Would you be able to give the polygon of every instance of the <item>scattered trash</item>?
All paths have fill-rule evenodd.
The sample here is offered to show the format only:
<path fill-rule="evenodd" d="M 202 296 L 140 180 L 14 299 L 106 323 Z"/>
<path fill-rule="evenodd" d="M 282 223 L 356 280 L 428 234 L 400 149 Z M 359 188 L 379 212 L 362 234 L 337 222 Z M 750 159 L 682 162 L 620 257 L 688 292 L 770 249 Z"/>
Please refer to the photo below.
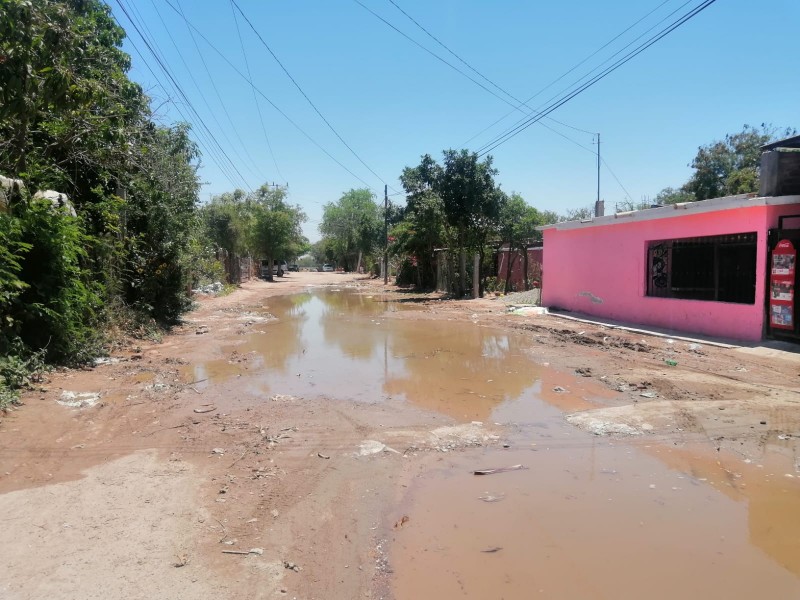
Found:
<path fill-rule="evenodd" d="M 211 412 L 217 410 L 216 406 L 212 405 L 208 404 L 210 405 L 202 405 L 196 408 L 195 407 L 193 413 L 199 413 L 199 414 Z"/>
<path fill-rule="evenodd" d="M 487 494 L 478 498 L 483 501 L 488 503 L 497 502 L 501 501 L 505 499 L 505 494 L 495 495 Z"/>
<path fill-rule="evenodd" d="M 284 568 L 295 571 L 295 572 L 299 572 L 302 570 L 300 566 L 292 562 L 288 561 L 283 561 Z"/>
<path fill-rule="evenodd" d="M 319 458 L 326 459 L 326 460 L 330 459 L 330 456 L 322 454 L 323 453 L 318 452 L 317 455 Z"/>
<path fill-rule="evenodd" d="M 285 402 L 292 401 L 296 400 L 296 398 L 290 395 L 280 394 L 276 394 L 272 396 L 271 395 L 270 400 L 276 402 Z"/>
<path fill-rule="evenodd" d="M 223 455 L 224 453 L 224 449 L 220 448 L 216 448 L 212 449 L 211 453 L 215 455 Z"/>
<path fill-rule="evenodd" d="M 61 405 L 73 408 L 81 408 L 92 407 L 96 405 L 100 398 L 100 394 L 93 392 L 81 392 L 63 391 L 60 397 L 56 402 Z"/>
<path fill-rule="evenodd" d="M 485 549 L 481 550 L 481 552 L 486 553 L 495 553 L 503 549 L 502 547 L 492 547 Z"/>
<path fill-rule="evenodd" d="M 271 516 L 274 518 L 278 518 L 279 516 L 279 511 L 275 509 L 274 509 L 270 511 Z"/>
<path fill-rule="evenodd" d="M 702 354 L 702 346 L 699 344 L 695 343 L 691 343 L 688 347 L 689 351 L 692 352 L 699 354 Z"/>
<path fill-rule="evenodd" d="M 410 521 L 410 517 L 406 516 L 408 515 L 403 515 L 401 519 L 397 521 L 394 525 L 394 529 L 399 529 L 403 527 L 404 525 Z"/>
<path fill-rule="evenodd" d="M 767 423 L 767 421 L 765 420 L 761 420 L 760 423 L 762 425 L 766 425 Z"/>
<path fill-rule="evenodd" d="M 487 475 L 506 472 L 511 471 L 520 470 L 524 470 L 528 468 L 524 466 L 520 464 L 507 467 L 498 468 L 490 469 L 484 469 L 472 471 L 474 475 Z"/>
<path fill-rule="evenodd" d="M 584 377 L 591 377 L 592 375 L 592 369 L 588 367 L 582 367 L 575 370 L 575 373 Z"/>
<path fill-rule="evenodd" d="M 678 364 L 678 362 L 674 360 L 670 359 L 667 359 L 664 361 L 667 365 L 672 366 L 677 366 Z"/>
<path fill-rule="evenodd" d="M 97 366 L 105 365 L 110 364 L 116 364 L 120 362 L 120 358 L 108 357 L 98 357 L 92 360 L 92 365 L 96 367 Z"/>
<path fill-rule="evenodd" d="M 193 293 L 198 294 L 215 294 L 220 292 L 224 289 L 224 285 L 220 282 L 215 282 L 208 284 L 192 290 Z"/>
<path fill-rule="evenodd" d="M 208 327 L 206 326 L 200 326 L 195 330 L 196 335 L 201 335 L 209 332 L 210 331 Z"/>
<path fill-rule="evenodd" d="M 360 445 L 358 455 L 361 456 L 366 456 L 380 453 L 386 451 L 397 453 L 399 454 L 399 452 L 378 441 L 372 440 L 365 440 Z"/>
<path fill-rule="evenodd" d="M 560 386 L 556 386 L 552 388 L 554 392 L 561 393 L 566 392 L 566 389 Z"/>
<path fill-rule="evenodd" d="M 222 550 L 222 553 L 225 554 L 242 555 L 244 556 L 252 554 L 259 555 L 263 555 L 263 549 L 259 548 L 254 548 L 247 551 L 229 550 Z"/>
<path fill-rule="evenodd" d="M 652 399 L 657 397 L 657 394 L 654 392 L 643 392 L 639 394 L 640 396 L 645 398 Z"/>

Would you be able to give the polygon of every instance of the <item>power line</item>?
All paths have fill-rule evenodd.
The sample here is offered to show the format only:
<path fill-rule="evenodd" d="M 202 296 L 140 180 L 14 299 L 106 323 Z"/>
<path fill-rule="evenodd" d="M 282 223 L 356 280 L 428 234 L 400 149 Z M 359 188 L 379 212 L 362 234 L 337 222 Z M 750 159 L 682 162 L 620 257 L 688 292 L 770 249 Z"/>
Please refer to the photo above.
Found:
<path fill-rule="evenodd" d="M 498 94 L 431 50 L 414 39 L 366 6 L 359 0 L 353 0 L 371 14 L 405 38 L 441 62 L 500 100 L 526 115 L 531 114 L 535 111 L 529 107 L 529 111 L 522 110 L 525 103 L 481 73 L 442 42 L 392 0 L 388 1 L 424 32 L 462 63 L 492 86 L 513 100 L 511 101 Z M 549 119 L 561 125 L 586 133 L 593 135 L 593 133 L 561 122 L 555 119 Z"/>
<path fill-rule="evenodd" d="M 659 26 L 692 2 L 694 0 L 687 0 L 677 8 L 658 21 L 654 24 L 593 68 L 551 97 L 536 109 L 540 110 L 554 100 L 560 97 L 560 95 L 568 91 L 575 86 L 578 85 L 611 61 Z M 514 123 L 509 130 L 525 122 L 524 118 Z M 480 151 L 489 144 L 484 144 L 478 151 Z"/>
<path fill-rule="evenodd" d="M 526 104 L 557 83 L 599 53 L 662 7 L 672 0 L 664 0 L 653 9 L 619 33 L 586 57 L 577 63 L 568 70 L 555 79 L 528 98 L 525 102 Z M 480 131 L 464 142 L 464 146 L 502 121 L 515 112 L 513 109 Z M 593 133 L 580 130 L 586 133 Z"/>
<path fill-rule="evenodd" d="M 292 119 L 281 109 L 262 91 L 254 84 L 252 80 L 240 71 L 233 62 L 226 57 L 218 48 L 184 16 L 178 10 L 169 0 L 164 0 L 167 5 L 180 16 L 198 35 L 201 39 L 229 65 L 232 70 L 249 84 L 253 90 L 265 100 L 294 127 L 327 156 L 347 172 L 377 194 L 378 191 L 351 170 L 335 157 Z"/>
<path fill-rule="evenodd" d="M 243 148 L 244 154 L 258 172 L 259 168 L 248 151 L 231 117 L 224 101 L 223 101 L 213 77 L 191 29 L 187 27 L 195 49 L 200 59 L 207 76 L 211 84 L 212 88 L 227 119 L 230 124 L 234 135 Z M 184 11 L 180 0 L 176 0 L 177 5 L 183 15 Z M 262 176 L 255 172 L 250 172 L 257 177 L 261 178 Z"/>
<path fill-rule="evenodd" d="M 551 97 L 536 109 L 540 110 L 550 102 L 559 97 L 562 93 L 566 92 L 571 88 L 579 84 L 598 70 L 604 65 L 611 61 L 659 26 L 693 1 L 687 0 L 684 3 L 661 19 L 652 26 L 640 34 L 593 68 L 566 87 Z M 515 122 L 511 127 L 515 127 L 525 121 L 524 118 Z M 533 96 L 535 96 L 551 86 L 549 85 Z"/>
<path fill-rule="evenodd" d="M 495 88 L 506 95 L 517 103 L 515 110 L 522 110 L 522 107 L 531 108 L 527 106 L 527 101 L 522 101 L 501 86 L 490 79 L 474 67 L 451 49 L 403 9 L 393 0 L 387 0 L 394 6 L 405 16 L 427 35 L 454 57 L 473 72 Z M 551 118 L 552 121 L 564 126 L 586 134 L 595 135 L 593 132 L 573 126 Z"/>
<path fill-rule="evenodd" d="M 322 113 L 287 69 L 248 18 L 239 5 L 235 0 L 231 0 L 231 2 L 239 12 L 245 21 L 280 67 L 286 75 L 317 114 L 340 141 L 363 166 L 378 179 L 382 183 L 386 183 L 361 157 L 345 140 Z"/>
<path fill-rule="evenodd" d="M 213 150 L 210 154 L 231 184 L 236 186 L 233 181 L 237 176 L 246 185 L 246 181 L 243 177 L 190 101 L 180 85 L 166 66 L 156 50 L 139 27 L 137 23 L 128 11 L 121 0 L 116 0 L 117 4 L 125 15 L 156 62 L 159 67 L 166 76 L 168 81 L 185 103 L 187 108 L 194 114 L 197 121 L 201 127 L 198 131 L 198 135 L 202 132 L 210 142 L 206 149 Z M 143 53 L 139 52 L 132 39 L 128 38 L 132 45 L 136 50 L 145 65 L 166 92 L 165 87 L 144 57 Z M 176 106 L 177 110 L 186 121 L 190 121 L 182 111 Z"/>
<path fill-rule="evenodd" d="M 537 114 L 523 121 L 523 123 L 512 128 L 485 145 L 479 153 L 481 157 L 517 135 L 530 126 L 586 90 L 626 63 L 676 29 L 713 4 L 717 0 L 706 0 L 684 15 L 657 34 L 591 79 L 566 95 L 552 103 Z"/>
<path fill-rule="evenodd" d="M 206 98 L 199 84 L 195 78 L 182 53 L 163 17 L 155 0 L 150 1 L 168 37 L 196 90 L 200 98 L 214 122 L 217 126 L 228 145 L 236 155 L 239 160 L 242 160 L 235 148 L 226 134 L 224 129 L 217 118 L 215 112 L 211 107 Z M 243 181 L 245 187 L 248 187 L 246 181 Z"/>
<path fill-rule="evenodd" d="M 257 111 L 262 130 L 264 134 L 268 149 L 277 173 L 282 180 L 287 181 L 281 172 L 275 157 L 271 143 L 265 125 L 258 98 L 254 90 L 251 89 L 254 101 Z M 250 70 L 249 63 L 242 38 L 236 13 L 233 3 L 231 1 L 231 8 L 236 29 L 248 77 L 252 80 L 252 74 Z"/>
<path fill-rule="evenodd" d="M 199 119 L 199 114 L 189 100 L 184 91 L 172 73 L 170 72 L 166 66 L 167 62 L 164 56 L 146 24 L 134 5 L 130 6 L 131 11 L 138 20 L 138 26 L 132 19 L 131 22 L 139 35 L 153 54 L 159 65 L 168 77 L 168 81 L 172 82 L 172 86 L 186 101 L 187 109 L 195 114 Z M 212 143 L 209 149 L 213 148 L 215 143 L 219 148 L 218 152 L 215 148 L 211 154 L 215 161 L 219 160 L 221 155 L 222 147 L 219 143 L 214 135 L 206 125 L 204 121 L 201 121 L 201 125 L 207 130 L 206 137 L 211 140 Z M 222 132 L 223 136 L 228 144 L 236 154 L 241 162 L 241 159 L 222 129 L 212 112 L 212 116 Z M 230 167 L 233 167 L 236 173 L 238 173 L 242 183 L 247 187 L 247 182 L 235 168 L 233 163 L 229 158 Z M 131 19 L 130 15 L 126 13 L 129 19 Z M 220 163 L 218 162 L 218 166 L 222 169 Z M 226 159 L 228 154 L 223 154 Z M 201 97 L 205 102 L 205 100 L 201 93 Z M 179 54 L 179 55 L 183 61 L 183 57 Z M 185 116 L 184 119 L 188 121 Z"/>
<path fill-rule="evenodd" d="M 609 172 L 625 193 L 629 200 L 633 202 L 632 198 L 625 187 L 611 168 L 605 160 L 605 159 L 601 157 L 601 161 L 606 168 Z"/>

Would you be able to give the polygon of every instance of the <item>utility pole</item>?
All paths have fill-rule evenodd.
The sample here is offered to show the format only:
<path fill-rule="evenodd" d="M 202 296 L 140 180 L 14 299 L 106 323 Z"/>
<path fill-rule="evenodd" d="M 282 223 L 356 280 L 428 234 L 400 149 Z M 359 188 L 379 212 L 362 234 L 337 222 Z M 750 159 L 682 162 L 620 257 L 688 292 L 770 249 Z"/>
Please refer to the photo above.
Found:
<path fill-rule="evenodd" d="M 388 235 L 388 184 L 385 184 L 384 191 L 385 200 L 384 223 L 384 240 L 385 244 L 384 251 L 384 285 L 388 285 L 388 242 L 389 244 Z"/>
<path fill-rule="evenodd" d="M 604 208 L 603 203 L 600 199 L 600 175 L 601 165 L 600 142 L 600 134 L 598 131 L 597 136 L 597 196 L 595 205 L 594 216 L 597 217 L 604 216 Z"/>

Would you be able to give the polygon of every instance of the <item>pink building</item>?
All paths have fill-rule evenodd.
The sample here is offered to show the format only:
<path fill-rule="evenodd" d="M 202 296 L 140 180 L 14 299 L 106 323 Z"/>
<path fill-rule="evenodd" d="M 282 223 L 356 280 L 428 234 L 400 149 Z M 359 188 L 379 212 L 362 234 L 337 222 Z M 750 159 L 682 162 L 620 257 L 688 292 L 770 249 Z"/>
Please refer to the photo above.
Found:
<path fill-rule="evenodd" d="M 800 249 L 800 195 L 763 197 L 742 195 L 622 213 L 576 222 L 557 223 L 542 228 L 544 236 L 542 305 L 625 322 L 755 342 L 768 336 L 800 340 L 800 316 L 794 292 L 798 283 L 795 252 Z"/>

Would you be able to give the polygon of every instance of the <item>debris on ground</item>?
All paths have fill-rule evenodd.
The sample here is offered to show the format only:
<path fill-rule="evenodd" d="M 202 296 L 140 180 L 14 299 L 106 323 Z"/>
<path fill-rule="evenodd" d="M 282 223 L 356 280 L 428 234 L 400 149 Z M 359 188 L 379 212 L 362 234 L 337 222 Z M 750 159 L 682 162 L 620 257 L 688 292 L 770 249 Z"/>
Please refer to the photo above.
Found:
<path fill-rule="evenodd" d="M 501 501 L 505 499 L 505 494 L 496 495 L 488 494 L 488 493 L 478 498 L 485 502 L 490 503 L 497 502 Z"/>
<path fill-rule="evenodd" d="M 477 470 L 473 471 L 473 475 L 487 475 L 506 472 L 518 470 L 525 470 L 528 468 L 520 464 L 511 466 L 498 468 Z"/>
<path fill-rule="evenodd" d="M 200 335 L 208 333 L 210 331 L 209 327 L 204 325 L 199 327 L 195 330 L 196 335 Z"/>
<path fill-rule="evenodd" d="M 503 547 L 493 547 L 481 550 L 481 552 L 486 553 L 495 553 L 503 549 L 501 548 Z"/>
<path fill-rule="evenodd" d="M 326 460 L 331 458 L 330 457 L 329 455 L 325 455 L 319 452 L 318 451 L 317 455 L 319 458 L 326 459 Z"/>
<path fill-rule="evenodd" d="M 288 561 L 283 561 L 284 568 L 287 569 L 297 572 L 299 572 L 303 569 L 300 566 L 292 562 Z"/>
<path fill-rule="evenodd" d="M 358 455 L 361 456 L 367 456 L 381 453 L 385 451 L 399 454 L 399 452 L 387 446 L 381 442 L 374 440 L 366 440 L 360 443 Z"/>
<path fill-rule="evenodd" d="M 204 285 L 192 290 L 192 293 L 197 294 L 203 294 L 210 295 L 217 294 L 223 290 L 224 286 L 220 281 L 215 282 Z"/>
<path fill-rule="evenodd" d="M 63 391 L 60 397 L 56 402 L 61 405 L 73 408 L 82 408 L 93 407 L 99 402 L 100 394 L 95 392 L 83 392 Z"/>
<path fill-rule="evenodd" d="M 555 386 L 552 388 L 554 392 L 561 393 L 568 391 L 563 387 L 561 386 Z"/>
<path fill-rule="evenodd" d="M 194 413 L 198 413 L 201 414 L 211 412 L 217 410 L 217 409 L 215 405 L 208 404 L 206 405 L 202 405 L 198 407 L 194 408 Z"/>
<path fill-rule="evenodd" d="M 397 521 L 394 525 L 394 529 L 399 529 L 403 527 L 404 525 L 410 521 L 410 517 L 406 516 L 408 515 L 403 515 L 400 520 Z"/>

